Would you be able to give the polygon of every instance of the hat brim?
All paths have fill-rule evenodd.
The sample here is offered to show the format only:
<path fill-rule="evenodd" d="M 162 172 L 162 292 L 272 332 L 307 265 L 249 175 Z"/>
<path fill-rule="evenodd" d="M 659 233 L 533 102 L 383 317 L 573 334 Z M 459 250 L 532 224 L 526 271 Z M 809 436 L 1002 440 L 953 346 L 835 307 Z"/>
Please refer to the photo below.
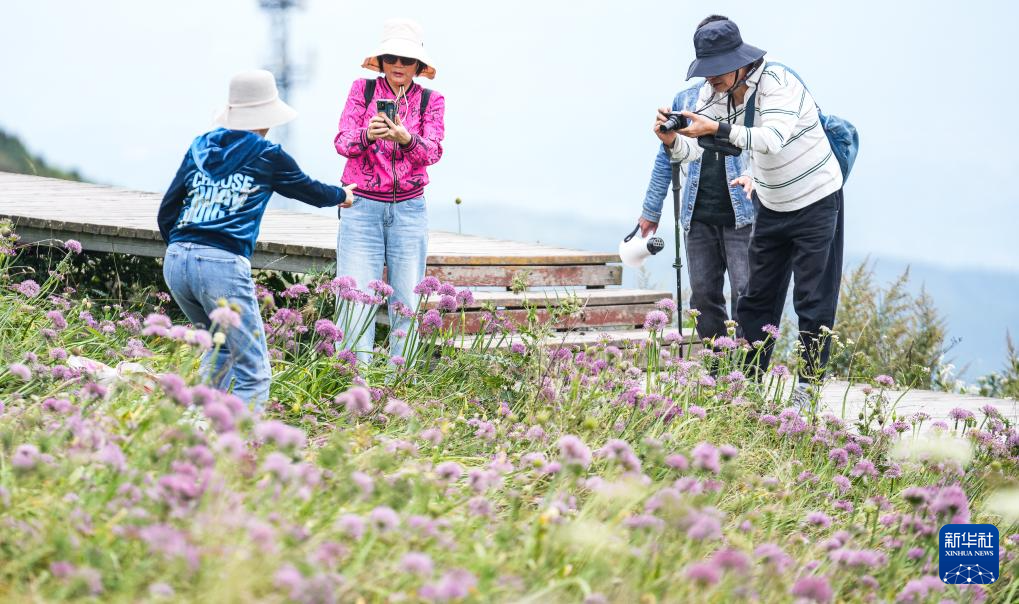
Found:
<path fill-rule="evenodd" d="M 238 130 L 261 130 L 280 126 L 289 122 L 297 117 L 298 112 L 278 98 L 273 101 L 253 107 L 224 107 L 215 118 L 215 123 L 229 129 Z"/>
<path fill-rule="evenodd" d="M 378 61 L 379 56 L 387 54 L 415 59 L 422 63 L 426 66 L 420 75 L 433 80 L 437 73 L 430 56 L 421 45 L 408 40 L 393 39 L 386 41 L 378 47 L 375 53 L 365 58 L 362 64 L 363 68 L 378 72 L 382 71 Z"/>
<path fill-rule="evenodd" d="M 696 77 L 714 77 L 735 71 L 763 57 L 766 51 L 745 43 L 735 49 L 716 55 L 694 59 L 688 70 L 687 80 Z"/>

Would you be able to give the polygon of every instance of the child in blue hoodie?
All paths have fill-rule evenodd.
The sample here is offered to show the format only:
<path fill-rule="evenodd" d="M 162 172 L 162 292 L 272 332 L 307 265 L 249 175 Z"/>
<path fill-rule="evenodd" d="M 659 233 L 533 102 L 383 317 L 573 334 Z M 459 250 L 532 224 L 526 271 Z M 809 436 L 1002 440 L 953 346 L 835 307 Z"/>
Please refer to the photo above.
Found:
<path fill-rule="evenodd" d="M 222 127 L 195 138 L 161 203 L 158 215 L 159 230 L 168 247 L 164 259 L 163 276 L 176 302 L 194 325 L 225 331 L 225 343 L 203 359 L 203 375 L 209 376 L 213 385 L 226 391 L 232 384 L 234 394 L 260 410 L 268 398 L 271 375 L 267 345 L 249 264 L 264 213 L 273 192 L 318 207 L 350 207 L 354 185 L 342 188 L 323 184 L 304 174 L 290 155 L 264 137 L 269 128 L 289 122 L 298 114 L 279 98 L 274 76 L 264 69 L 238 73 L 230 82 L 229 103 L 216 120 Z M 223 298 L 240 313 L 215 311 Z"/>

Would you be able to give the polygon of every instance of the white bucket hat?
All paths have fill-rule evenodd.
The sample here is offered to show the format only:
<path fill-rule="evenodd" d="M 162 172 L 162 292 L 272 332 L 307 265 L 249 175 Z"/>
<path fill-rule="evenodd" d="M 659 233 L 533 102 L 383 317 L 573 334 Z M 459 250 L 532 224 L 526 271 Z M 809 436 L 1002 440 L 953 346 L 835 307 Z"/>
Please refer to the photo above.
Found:
<path fill-rule="evenodd" d="M 280 99 L 275 79 L 271 72 L 264 70 L 252 70 L 239 73 L 233 76 L 230 81 L 228 103 L 216 117 L 215 122 L 225 128 L 239 130 L 257 130 L 266 129 L 282 125 L 296 118 L 298 114 L 295 110 Z"/>
<path fill-rule="evenodd" d="M 424 64 L 425 68 L 419 74 L 432 80 L 435 76 L 436 72 L 431 59 L 424 47 L 423 38 L 423 29 L 417 22 L 407 19 L 391 19 L 384 22 L 382 41 L 373 54 L 365 58 L 362 67 L 378 72 L 382 71 L 378 60 L 379 56 L 388 54 L 402 57 L 413 58 Z"/>

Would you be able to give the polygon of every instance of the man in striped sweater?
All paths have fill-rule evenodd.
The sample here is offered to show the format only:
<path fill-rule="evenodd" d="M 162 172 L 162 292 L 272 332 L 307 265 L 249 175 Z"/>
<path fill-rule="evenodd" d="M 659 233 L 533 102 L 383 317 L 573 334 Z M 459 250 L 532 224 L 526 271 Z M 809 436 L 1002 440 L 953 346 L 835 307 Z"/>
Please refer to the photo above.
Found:
<path fill-rule="evenodd" d="M 747 289 L 737 303 L 737 318 L 748 341 L 774 341 L 763 328 L 779 324 L 791 276 L 794 280 L 793 298 L 803 349 L 796 403 L 804 404 L 809 395 L 808 384 L 820 382 L 829 353 L 829 339 L 823 332 L 834 324 L 842 267 L 842 173 L 821 124 L 816 103 L 799 79 L 780 65 L 764 62 L 764 51 L 743 42 L 736 24 L 724 18 L 702 26 L 694 33 L 695 56 L 687 77 L 705 77 L 711 86 L 702 88 L 695 111 L 683 112 L 691 123 L 677 133 L 661 133 L 663 143 L 670 149 L 672 162 L 693 162 L 706 152 L 698 139 L 733 144 L 737 150 L 749 149 L 754 180 L 754 200 L 759 210 L 750 245 L 750 275 Z M 767 369 L 773 345 L 767 345 L 756 360 L 755 367 L 760 373 Z M 752 120 L 744 116 L 748 100 L 754 98 Z"/>

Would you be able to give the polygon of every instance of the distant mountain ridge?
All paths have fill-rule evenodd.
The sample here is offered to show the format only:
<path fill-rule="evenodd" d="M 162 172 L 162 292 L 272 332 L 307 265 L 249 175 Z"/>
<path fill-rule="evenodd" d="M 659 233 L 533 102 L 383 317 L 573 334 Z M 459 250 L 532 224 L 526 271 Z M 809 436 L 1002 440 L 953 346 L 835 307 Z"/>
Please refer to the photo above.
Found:
<path fill-rule="evenodd" d="M 0 171 L 26 174 L 77 181 L 83 181 L 82 175 L 75 170 L 67 171 L 50 166 L 41 156 L 31 154 L 19 138 L 0 129 Z"/>

